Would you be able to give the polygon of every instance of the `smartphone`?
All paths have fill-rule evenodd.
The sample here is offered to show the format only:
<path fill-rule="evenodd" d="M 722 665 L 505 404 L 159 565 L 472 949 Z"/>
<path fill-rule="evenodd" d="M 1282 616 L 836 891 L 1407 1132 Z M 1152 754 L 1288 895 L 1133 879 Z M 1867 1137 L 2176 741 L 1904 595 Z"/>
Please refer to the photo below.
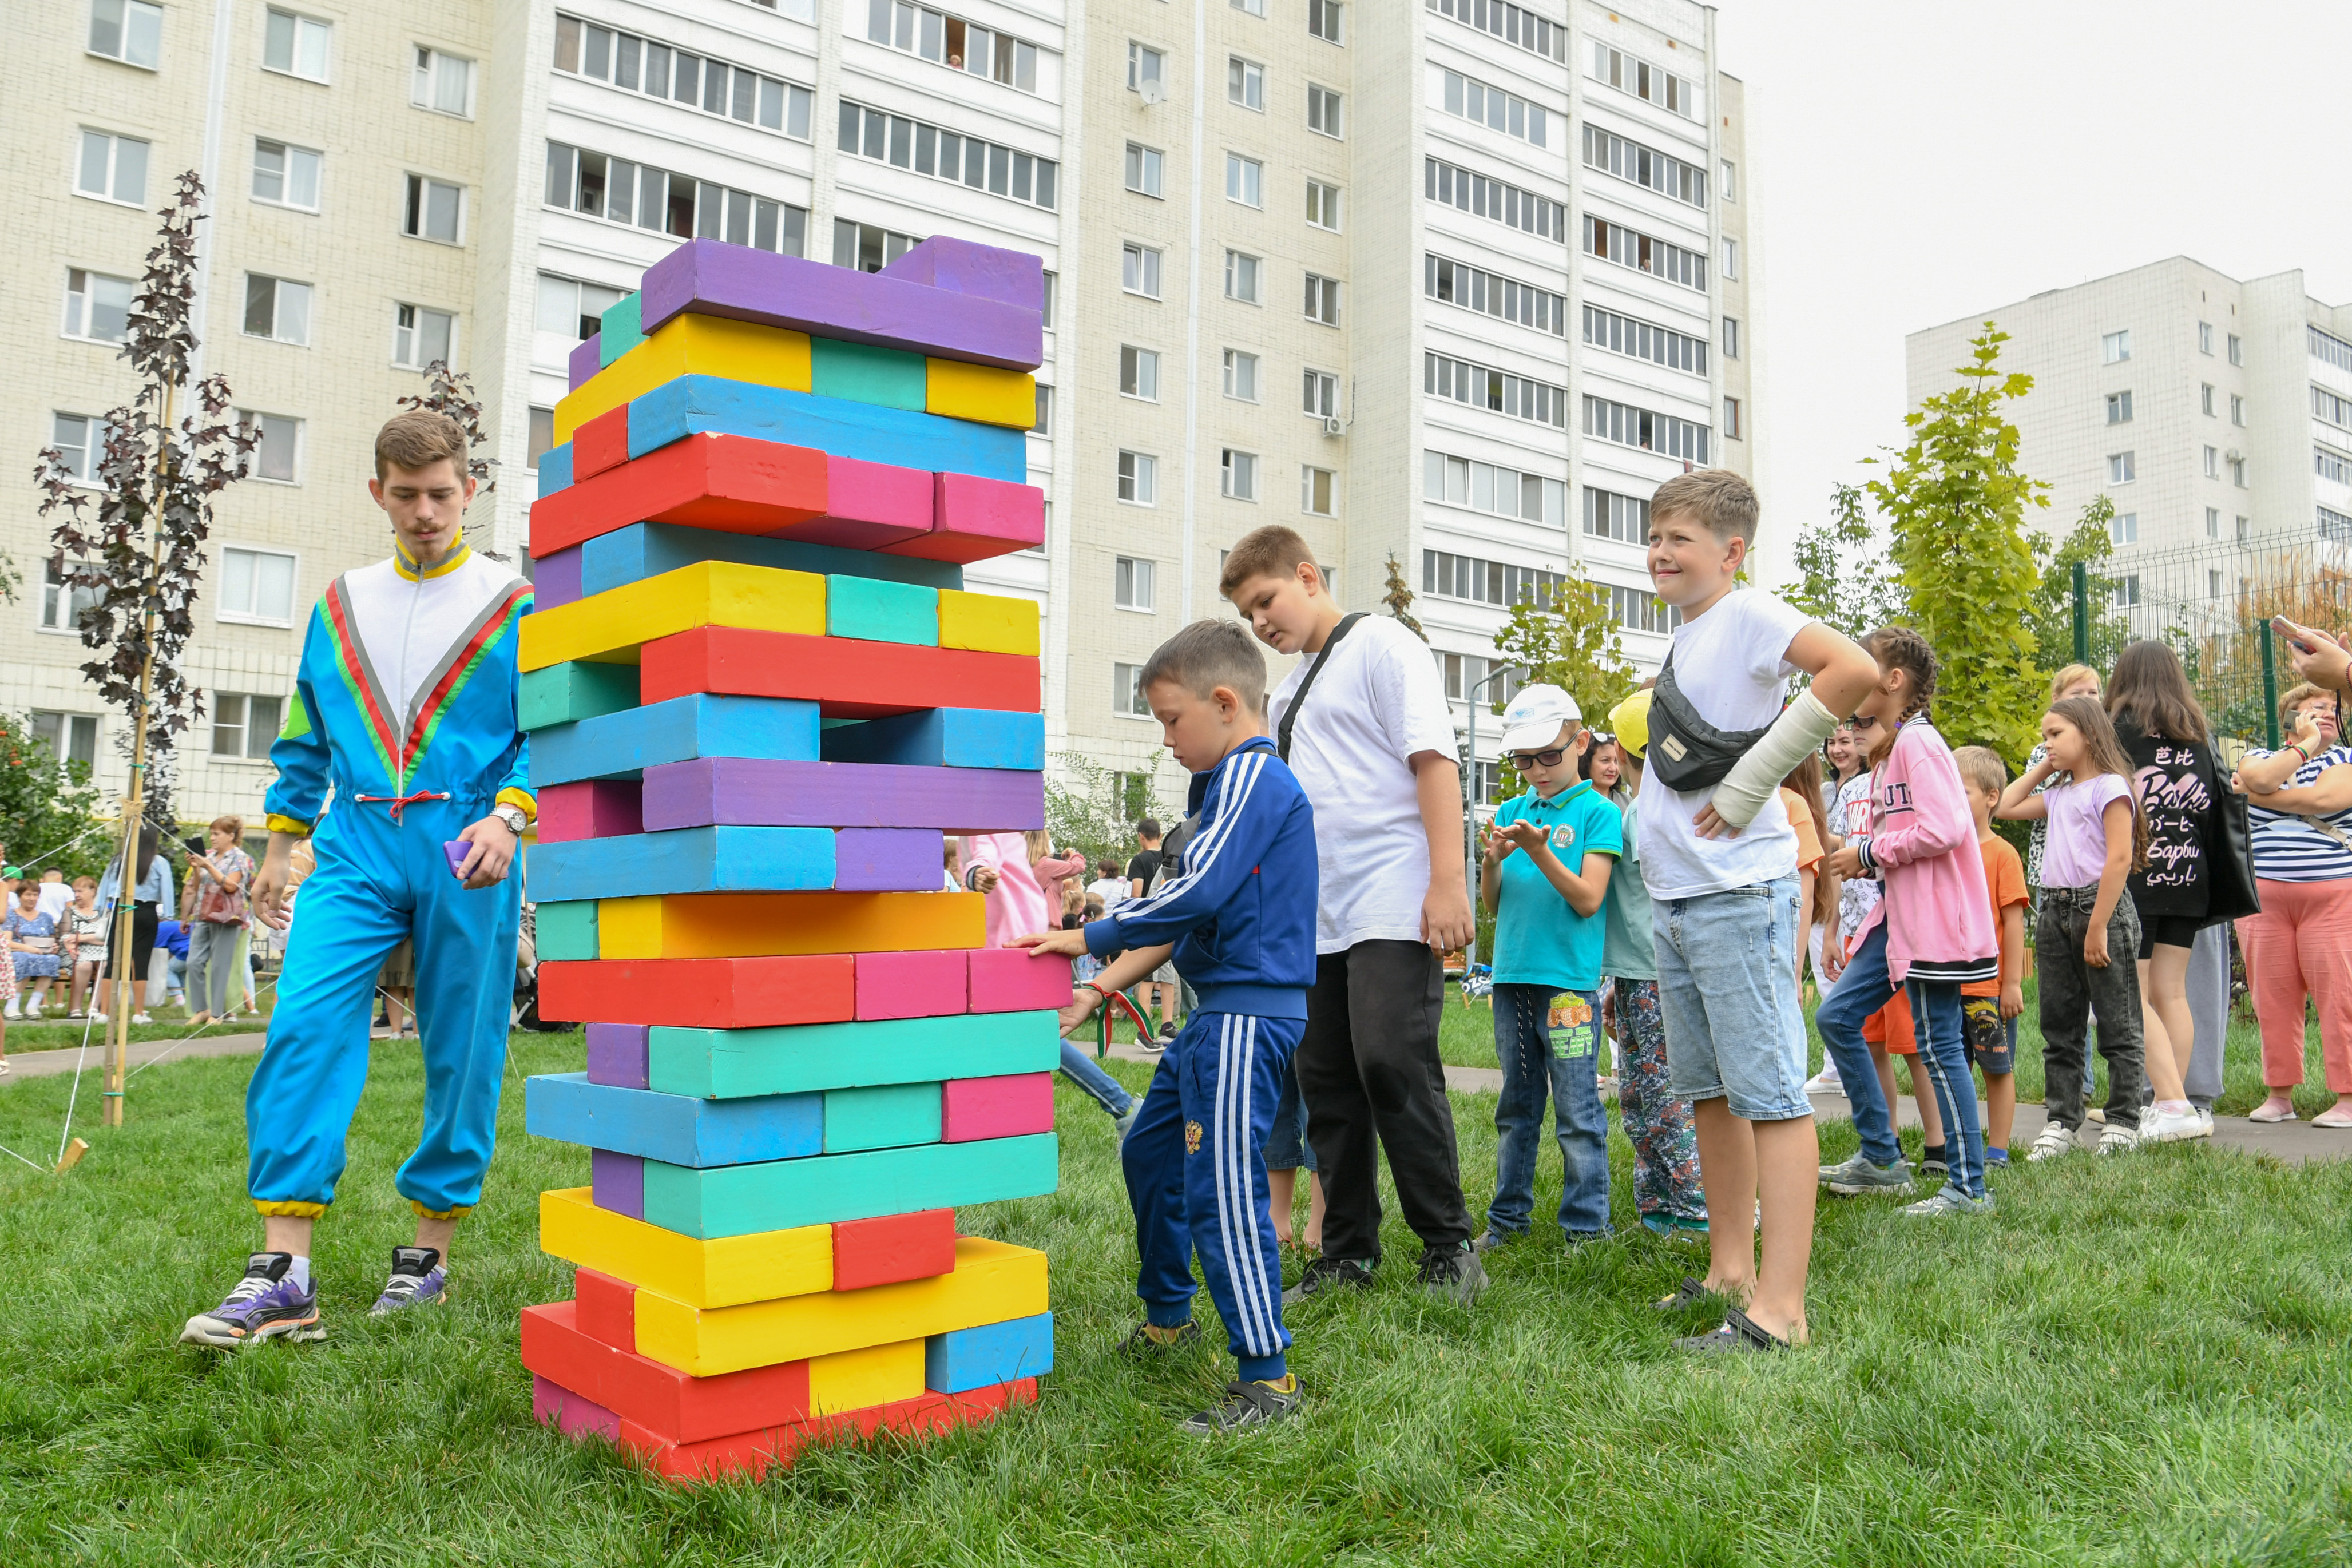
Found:
<path fill-rule="evenodd" d="M 2275 635 L 2284 640 L 2298 652 L 2307 654 L 2315 651 L 2315 645 L 2300 639 L 2296 634 L 2301 629 L 2283 616 L 2274 616 L 2271 623 Z"/>
<path fill-rule="evenodd" d="M 467 858 L 474 847 L 469 841 L 446 841 L 443 846 L 452 873 L 462 880 L 465 874 L 463 868 Z"/>

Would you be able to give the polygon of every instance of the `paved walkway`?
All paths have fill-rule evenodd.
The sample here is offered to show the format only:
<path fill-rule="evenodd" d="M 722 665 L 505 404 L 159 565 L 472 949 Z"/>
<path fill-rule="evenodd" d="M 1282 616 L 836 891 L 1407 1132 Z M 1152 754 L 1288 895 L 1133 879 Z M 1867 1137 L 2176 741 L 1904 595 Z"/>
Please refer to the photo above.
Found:
<path fill-rule="evenodd" d="M 262 1032 L 204 1034 L 184 1040 L 164 1039 L 131 1042 L 128 1049 L 128 1061 L 132 1070 L 168 1055 L 173 1060 L 200 1057 L 216 1057 L 259 1053 L 266 1037 Z M 8 1057 L 10 1073 L 0 1077 L 0 1086 L 15 1079 L 73 1073 L 79 1058 L 87 1075 L 103 1072 L 109 1044 L 93 1038 L 86 1054 L 79 1048 L 15 1052 Z"/>

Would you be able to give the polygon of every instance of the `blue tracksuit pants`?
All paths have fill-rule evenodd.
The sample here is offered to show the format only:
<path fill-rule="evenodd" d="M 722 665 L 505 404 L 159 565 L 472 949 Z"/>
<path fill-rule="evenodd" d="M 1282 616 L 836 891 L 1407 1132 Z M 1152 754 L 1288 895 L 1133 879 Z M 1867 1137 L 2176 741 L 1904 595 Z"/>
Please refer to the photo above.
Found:
<path fill-rule="evenodd" d="M 1244 1380 L 1278 1380 L 1286 1375 L 1285 1352 L 1292 1339 L 1282 1323 L 1280 1257 L 1271 1219 L 1264 1151 L 1291 1057 L 1304 1033 L 1304 1019 L 1196 1011 L 1164 1054 L 1122 1149 L 1122 1164 L 1135 1218 L 1140 1261 L 1137 1289 L 1150 1323 L 1170 1328 L 1191 1320 L 1196 1289 L 1191 1261 L 1196 1252 Z"/>
<path fill-rule="evenodd" d="M 416 979 L 415 1003 L 425 1072 L 422 1135 L 394 1183 L 421 1214 L 446 1218 L 477 1205 L 492 1153 L 508 1040 L 520 911 L 520 859 L 501 883 L 470 892 L 453 875 L 441 846 L 490 809 L 487 799 L 411 803 L 394 826 L 383 806 L 346 801 L 321 821 L 316 841 L 318 868 L 301 885 L 265 1050 L 248 1087 L 249 1194 L 263 1214 L 318 1216 L 332 1200 L 346 1163 L 345 1136 L 368 1075 L 373 989 L 382 963 L 403 937 L 414 937 Z"/>

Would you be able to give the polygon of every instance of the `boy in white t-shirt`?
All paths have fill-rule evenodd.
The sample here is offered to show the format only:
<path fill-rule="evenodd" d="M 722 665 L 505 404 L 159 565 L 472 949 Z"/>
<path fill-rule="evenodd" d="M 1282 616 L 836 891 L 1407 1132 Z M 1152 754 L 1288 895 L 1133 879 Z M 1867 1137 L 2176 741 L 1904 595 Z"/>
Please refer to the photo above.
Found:
<path fill-rule="evenodd" d="M 1433 1291 L 1466 1303 L 1486 1286 L 1460 1180 L 1457 1145 L 1437 1046 L 1444 994 L 1441 953 L 1467 943 L 1473 929 L 1464 857 L 1461 784 L 1452 716 L 1429 648 L 1391 616 L 1342 616 L 1304 538 L 1289 528 L 1265 527 L 1245 535 L 1228 553 L 1219 586 L 1263 642 L 1284 654 L 1308 653 L 1269 700 L 1279 746 L 1316 810 L 1319 880 L 1317 978 L 1295 1067 L 1327 1205 L 1320 1253 L 1284 1300 L 1287 1304 L 1337 1285 L 1368 1286 L 1380 1259 L 1379 1153 L 1385 1150 L 1405 1218 L 1423 1244 L 1420 1281 Z"/>
<path fill-rule="evenodd" d="M 1653 699 L 1641 854 L 1653 921 L 1673 1093 L 1695 1103 L 1702 1180 L 1712 1217 L 1710 1270 L 1703 1282 L 1685 1280 L 1678 1302 L 1721 1297 L 1728 1307 L 1723 1328 L 1677 1343 L 1691 1350 L 1762 1350 L 1806 1343 L 1805 1296 L 1819 1155 L 1805 1082 L 1806 1034 L 1796 989 L 1797 945 L 1802 931 L 1795 834 L 1779 796 L 1780 780 L 1854 709 L 1880 678 L 1874 660 L 1853 642 L 1775 598 L 1735 582 L 1754 541 L 1759 503 L 1751 486 L 1730 471 L 1704 470 L 1674 476 L 1652 498 L 1647 560 L 1658 596 L 1682 614 Z M 1760 1195 L 1763 1260 L 1759 1268 L 1748 1226 L 1724 1220 L 1756 1211 Z M 1787 677 L 1802 671 L 1814 680 L 1784 708 Z"/>

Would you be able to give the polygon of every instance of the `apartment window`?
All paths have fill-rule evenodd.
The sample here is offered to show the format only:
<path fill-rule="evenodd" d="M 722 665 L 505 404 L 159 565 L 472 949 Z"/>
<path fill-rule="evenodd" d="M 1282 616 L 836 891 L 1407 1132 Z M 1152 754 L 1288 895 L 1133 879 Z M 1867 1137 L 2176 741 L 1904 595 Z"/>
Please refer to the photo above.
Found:
<path fill-rule="evenodd" d="M 2128 361 L 2131 357 L 2131 334 L 2127 329 L 2104 334 L 2102 338 L 2103 363 L 2116 363 Z"/>
<path fill-rule="evenodd" d="M 1255 353 L 1227 348 L 1223 353 L 1223 389 L 1224 396 L 1240 401 L 1255 402 L 1259 401 L 1259 356 Z"/>
<path fill-rule="evenodd" d="M 2244 400 L 2241 395 L 2231 394 L 2229 400 L 2230 422 L 2234 426 L 2242 427 L 2247 423 L 2244 415 Z"/>
<path fill-rule="evenodd" d="M 328 79 L 331 23 L 270 6 L 266 15 L 264 68 L 323 83 Z"/>
<path fill-rule="evenodd" d="M 1266 0 L 1230 0 L 1231 7 L 1262 19 L 1266 16 Z"/>
<path fill-rule="evenodd" d="M 457 318 L 451 313 L 405 303 L 396 304 L 393 363 L 406 368 L 423 370 L 437 362 L 453 365 Z"/>
<path fill-rule="evenodd" d="M 470 118 L 473 107 L 474 61 L 420 45 L 415 47 L 412 74 L 411 102 L 415 107 L 447 115 Z"/>
<path fill-rule="evenodd" d="M 1154 562 L 1149 559 L 1119 556 L 1115 559 L 1114 603 L 1117 608 L 1149 612 L 1154 612 Z"/>
<path fill-rule="evenodd" d="M 2241 515 L 2234 517 L 2234 536 L 2236 542 L 2242 544 L 2248 541 L 2251 527 L 2251 520 L 2247 516 Z"/>
<path fill-rule="evenodd" d="M 2198 335 L 2199 348 L 2200 352 L 2210 355 L 2213 352 L 2213 330 L 2210 322 L 2199 321 L 2198 326 Z"/>
<path fill-rule="evenodd" d="M 1429 352 L 1424 362 L 1424 392 L 1517 417 L 1565 428 L 1565 390 L 1508 372 Z"/>
<path fill-rule="evenodd" d="M 875 274 L 920 242 L 916 237 L 888 230 L 885 226 L 836 218 L 832 265 Z"/>
<path fill-rule="evenodd" d="M 310 285 L 247 273 L 243 329 L 245 334 L 297 345 L 307 345 L 311 294 Z"/>
<path fill-rule="evenodd" d="M 1054 403 L 1054 389 L 1051 384 L 1040 382 L 1034 386 L 1035 399 L 1031 434 L 1049 436 L 1052 432 L 1052 422 Z"/>
<path fill-rule="evenodd" d="M 549 141 L 543 200 L 547 204 L 618 225 L 684 238 L 705 237 L 798 256 L 806 255 L 806 211 L 801 207 L 598 152 Z M 837 225 L 835 264 L 853 265 L 840 256 Z"/>
<path fill-rule="evenodd" d="M 1052 331 L 1055 315 L 1055 308 L 1057 297 L 1058 275 L 1055 270 L 1046 269 L 1042 272 L 1042 291 L 1043 300 L 1041 312 L 1045 329 Z"/>
<path fill-rule="evenodd" d="M 1141 665 L 1122 663 L 1114 664 L 1113 711 L 1116 715 L 1150 718 L 1153 716 L 1139 681 Z"/>
<path fill-rule="evenodd" d="M 1585 433 L 1597 438 L 1702 465 L 1708 463 L 1709 433 L 1704 424 L 1587 395 L 1585 399 Z"/>
<path fill-rule="evenodd" d="M 1260 302 L 1260 277 L 1263 266 L 1261 258 L 1234 250 L 1226 250 L 1224 265 L 1224 290 L 1226 297 L 1243 302 L 1255 304 Z"/>
<path fill-rule="evenodd" d="M 1740 321 L 1737 319 L 1727 317 L 1721 319 L 1721 340 L 1723 356 L 1729 361 L 1740 359 Z"/>
<path fill-rule="evenodd" d="M 2217 415 L 2217 395 L 2215 387 L 2210 383 L 2200 383 L 2200 405 L 2202 413 L 2210 418 Z"/>
<path fill-rule="evenodd" d="M 1742 413 L 1740 400 L 1726 396 L 1723 404 L 1723 416 L 1722 432 L 1726 440 L 1743 439 Z"/>
<path fill-rule="evenodd" d="M 83 483 L 92 482 L 104 454 L 106 429 L 105 422 L 98 417 L 54 412 L 52 444 L 70 477 Z"/>
<path fill-rule="evenodd" d="M 541 459 L 557 445 L 553 437 L 553 408 L 545 406 L 532 405 L 528 409 L 527 466 L 535 471 L 540 465 Z"/>
<path fill-rule="evenodd" d="M 1263 65 L 1236 57 L 1229 57 L 1228 94 L 1230 102 L 1252 110 L 1262 112 L 1264 109 L 1265 68 Z"/>
<path fill-rule="evenodd" d="M 2116 608 L 2130 608 L 2138 606 L 2142 601 L 2141 579 L 2137 573 L 2112 580 L 2111 587 L 2112 603 Z"/>
<path fill-rule="evenodd" d="M 1148 84 L 1151 90 L 1148 96 L 1155 99 L 1164 93 L 1164 52 L 1130 40 L 1128 49 L 1127 84 L 1129 90 L 1142 92 Z"/>
<path fill-rule="evenodd" d="M 1665 368 L 1700 375 L 1707 374 L 1707 345 L 1701 339 L 1588 304 L 1583 308 L 1584 341 L 1611 351 L 1650 361 Z"/>
<path fill-rule="evenodd" d="M 2223 596 L 2224 573 L 2221 570 L 2209 569 L 2207 572 L 2208 599 L 2218 599 Z"/>
<path fill-rule="evenodd" d="M 1703 210 L 1707 202 L 1703 168 L 1588 123 L 1583 128 L 1583 158 L 1586 165 Z"/>
<path fill-rule="evenodd" d="M 2307 325 L 2307 349 L 2310 355 L 2341 370 L 2352 371 L 2352 343 Z"/>
<path fill-rule="evenodd" d="M 1344 137 L 1342 94 L 1311 83 L 1307 89 L 1307 123 L 1310 130 L 1336 139 Z"/>
<path fill-rule="evenodd" d="M 1649 528 L 1649 501 L 1587 486 L 1584 491 L 1583 531 L 1589 536 L 1633 545 L 1646 545 Z"/>
<path fill-rule="evenodd" d="M 2340 543 L 2352 541 L 2352 517 L 2325 506 L 2315 507 L 2317 534 L 2323 538 Z"/>
<path fill-rule="evenodd" d="M 296 558 L 289 553 L 227 547 L 222 551 L 221 585 L 216 612 L 221 619 L 290 624 L 293 613 L 293 589 Z"/>
<path fill-rule="evenodd" d="M 1152 402 L 1159 401 L 1160 357 L 1159 352 L 1123 344 L 1119 350 L 1119 390 L 1122 395 Z"/>
<path fill-rule="evenodd" d="M 1308 415 L 1328 419 L 1339 416 L 1336 374 L 1311 369 L 1304 370 L 1302 379 L 1302 397 L 1303 412 Z"/>
<path fill-rule="evenodd" d="M 903 0 L 869 0 L 868 37 L 872 41 L 1032 93 L 1040 92 L 1041 67 L 1047 89 L 1058 84 L 1058 56 L 1011 36 Z M 772 0 L 755 0 L 772 6 Z"/>
<path fill-rule="evenodd" d="M 1584 220 L 1585 252 L 1621 266 L 1648 273 L 1682 286 L 1703 291 L 1707 287 L 1704 254 L 1635 232 L 1625 225 L 1589 216 Z"/>
<path fill-rule="evenodd" d="M 1307 31 L 1312 36 L 1336 45 L 1344 45 L 1342 23 L 1344 7 L 1340 0 L 1307 0 Z"/>
<path fill-rule="evenodd" d="M 2108 529 L 2111 544 L 2116 546 L 2133 545 L 2138 543 L 2139 532 L 2138 521 L 2136 513 L 2120 513 L 2110 517 Z"/>
<path fill-rule="evenodd" d="M 2314 418 L 2343 428 L 2352 429 L 2352 400 L 2315 385 L 2310 389 Z"/>
<path fill-rule="evenodd" d="M 82 614 L 99 601 L 100 595 L 96 589 L 67 583 L 63 562 L 54 556 L 44 564 L 39 624 L 42 630 L 72 632 L 78 631 Z"/>
<path fill-rule="evenodd" d="M 558 334 L 573 342 L 583 341 L 600 330 L 602 314 L 625 296 L 621 290 L 542 273 L 539 275 L 537 300 L 537 330 Z"/>
<path fill-rule="evenodd" d="M 1337 233 L 1341 227 L 1339 204 L 1340 192 L 1338 186 L 1310 179 L 1307 183 L 1307 220 L 1310 225 Z"/>
<path fill-rule="evenodd" d="M 1602 43 L 1595 42 L 1592 76 L 1608 85 L 1685 117 L 1696 118 L 1698 110 L 1696 90 L 1692 82 Z"/>
<path fill-rule="evenodd" d="M 1336 515 L 1337 476 L 1334 471 L 1310 465 L 1301 465 L 1301 510 L 1309 515 L 1330 517 Z"/>
<path fill-rule="evenodd" d="M 838 140 L 840 151 L 919 173 L 1050 210 L 1056 207 L 1058 170 L 1056 162 L 843 99 L 840 105 Z"/>
<path fill-rule="evenodd" d="M 1427 8 L 1493 35 L 1515 46 L 1561 62 L 1566 60 L 1567 29 L 1503 0 L 1426 0 Z"/>
<path fill-rule="evenodd" d="M 1425 160 L 1425 196 L 1461 210 L 1513 226 L 1549 240 L 1565 237 L 1565 207 L 1558 202 L 1433 158 Z"/>
<path fill-rule="evenodd" d="M 1161 150 L 1129 141 L 1125 146 L 1125 183 L 1127 190 L 1154 197 L 1162 195 L 1163 157 Z"/>
<path fill-rule="evenodd" d="M 1486 314 L 1556 336 L 1565 335 L 1565 298 L 1560 295 L 1434 255 L 1424 256 L 1424 291 L 1427 298 Z"/>
<path fill-rule="evenodd" d="M 1162 254 L 1160 249 L 1129 242 L 1122 246 L 1122 287 L 1124 291 L 1156 299 L 1161 297 L 1160 277 Z"/>
<path fill-rule="evenodd" d="M 2132 483 L 2136 477 L 2136 454 L 2127 451 L 2110 455 L 2107 459 L 2108 481 L 2111 485 Z"/>
<path fill-rule="evenodd" d="M 79 193 L 132 205 L 144 204 L 150 142 L 142 140 L 85 129 L 80 133 L 75 188 Z"/>
<path fill-rule="evenodd" d="M 1263 163 L 1259 161 L 1229 151 L 1226 164 L 1226 193 L 1228 200 L 1254 207 L 1263 207 Z"/>
<path fill-rule="evenodd" d="M 1734 162 L 1728 159 L 1719 161 L 1719 184 L 1722 200 L 1727 204 L 1736 203 L 1736 171 Z"/>
<path fill-rule="evenodd" d="M 97 716 L 33 709 L 29 716 L 31 731 L 35 738 L 48 747 L 53 757 L 61 763 L 94 767 L 99 720 Z"/>
<path fill-rule="evenodd" d="M 213 695 L 212 706 L 213 725 L 211 756 L 218 758 L 266 760 L 281 725 L 282 697 L 216 691 Z"/>
<path fill-rule="evenodd" d="M 247 476 L 268 481 L 290 484 L 297 482 L 302 422 L 295 417 L 236 410 L 236 423 L 240 427 L 249 427 L 257 441 L 246 458 Z"/>
<path fill-rule="evenodd" d="M 1431 106 L 1539 147 L 1548 145 L 1548 114 L 1544 108 L 1507 91 L 1433 64 L 1430 67 Z"/>
<path fill-rule="evenodd" d="M 1257 499 L 1257 455 L 1225 447 L 1221 453 L 1221 493 L 1227 497 L 1254 502 Z"/>
<path fill-rule="evenodd" d="M 2205 533 L 2208 539 L 2217 539 L 2221 537 L 2220 528 L 2221 513 L 2218 508 L 2210 507 L 2205 509 Z"/>
<path fill-rule="evenodd" d="M 2227 459 L 2231 480 L 2234 487 L 2248 488 L 2247 460 L 2243 457 L 2232 455 Z"/>
<path fill-rule="evenodd" d="M 1304 278 L 1304 310 L 1308 319 L 1335 328 L 1339 324 L 1340 286 L 1338 281 L 1309 273 Z"/>
<path fill-rule="evenodd" d="M 2234 366 L 2242 366 L 2243 362 L 2242 339 L 2236 334 L 2229 334 L 2227 338 L 2227 356 L 2229 362 Z"/>
<path fill-rule="evenodd" d="M 2203 465 L 2205 476 L 2209 478 L 2220 478 L 2219 456 L 2219 449 L 2210 445 L 2204 445 L 2202 449 Z M 2111 471 L 2114 465 L 2114 459 L 2110 458 Z"/>
<path fill-rule="evenodd" d="M 255 201 L 308 211 L 317 211 L 320 205 L 322 156 L 319 152 L 257 138 L 254 144 L 252 195 Z"/>
<path fill-rule="evenodd" d="M 1549 602 L 1569 580 L 1561 573 L 1428 549 L 1423 550 L 1423 592 L 1504 606 L 1524 601 Z M 1476 678 L 1483 679 L 1486 672 L 1481 667 Z M 1450 689 L 1450 695 L 1460 696 L 1460 689 Z M 1440 654 L 1441 661 L 1455 656 Z M 1483 666 L 1483 659 L 1471 662 Z"/>
<path fill-rule="evenodd" d="M 79 268 L 68 269 L 62 335 L 91 341 L 119 343 L 127 337 L 127 324 L 135 285 L 131 279 Z"/>
<path fill-rule="evenodd" d="M 407 175 L 403 234 L 450 245 L 460 244 L 462 186 L 414 173 Z"/>
<path fill-rule="evenodd" d="M 161 6 L 143 0 L 92 0 L 87 48 L 90 54 L 153 70 L 159 67 L 163 12 Z"/>
<path fill-rule="evenodd" d="M 2132 393 L 2128 391 L 2107 394 L 2105 401 L 2105 404 L 2106 422 L 2109 425 L 2129 423 L 2132 419 Z"/>
<path fill-rule="evenodd" d="M 1123 449 L 1118 455 L 1118 497 L 1120 501 L 1141 506 L 1156 506 L 1156 457 Z"/>
<path fill-rule="evenodd" d="M 667 44 L 558 15 L 555 37 L 555 68 L 717 116 L 760 126 L 802 141 L 811 140 L 814 95 L 812 89 L 673 47 Z"/>
<path fill-rule="evenodd" d="M 1722 242 L 1722 259 L 1721 273 L 1725 279 L 1737 279 L 1738 276 L 1738 242 L 1736 238 L 1725 237 Z"/>

